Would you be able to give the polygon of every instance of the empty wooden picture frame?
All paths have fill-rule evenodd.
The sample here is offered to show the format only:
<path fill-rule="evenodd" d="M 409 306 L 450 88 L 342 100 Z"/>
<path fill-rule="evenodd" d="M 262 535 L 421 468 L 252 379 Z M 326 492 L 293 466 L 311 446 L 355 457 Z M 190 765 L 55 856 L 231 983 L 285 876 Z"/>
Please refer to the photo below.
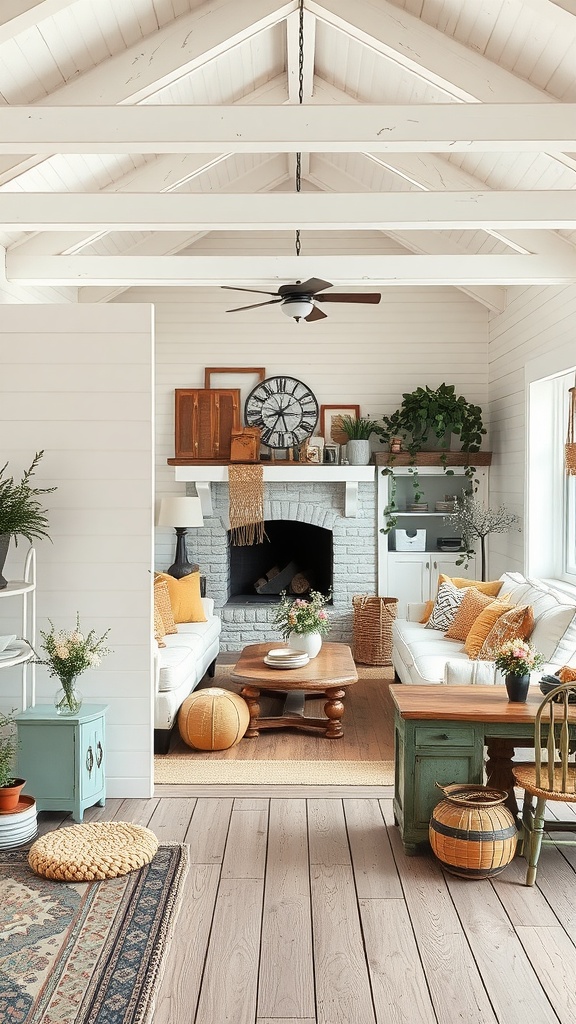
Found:
<path fill-rule="evenodd" d="M 346 444 L 348 440 L 347 436 L 343 431 L 341 425 L 341 416 L 349 416 L 357 420 L 360 416 L 360 406 L 356 404 L 354 405 L 322 405 L 320 409 L 320 430 L 326 442 L 338 444 Z"/>
<path fill-rule="evenodd" d="M 216 386 L 213 382 L 213 377 L 217 376 L 217 386 L 225 388 L 238 388 L 240 392 L 240 400 L 241 420 L 244 424 L 243 412 L 245 405 L 246 399 L 255 386 L 266 378 L 266 370 L 262 367 L 206 367 L 204 387 L 208 389 Z"/>

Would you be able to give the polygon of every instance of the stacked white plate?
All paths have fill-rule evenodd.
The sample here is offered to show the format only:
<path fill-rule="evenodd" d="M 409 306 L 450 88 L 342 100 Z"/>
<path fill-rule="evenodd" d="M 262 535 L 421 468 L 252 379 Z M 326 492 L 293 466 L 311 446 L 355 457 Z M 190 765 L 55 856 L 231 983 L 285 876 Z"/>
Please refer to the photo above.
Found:
<path fill-rule="evenodd" d="M 287 648 L 271 649 L 264 658 L 264 661 L 267 666 L 280 669 L 299 668 L 305 666 L 310 660 L 308 654 L 291 648 Z"/>
<path fill-rule="evenodd" d="M 4 849 L 19 846 L 36 836 L 37 830 L 37 816 L 35 799 L 30 796 L 22 795 L 16 809 L 8 812 L 0 812 L 0 848 Z"/>

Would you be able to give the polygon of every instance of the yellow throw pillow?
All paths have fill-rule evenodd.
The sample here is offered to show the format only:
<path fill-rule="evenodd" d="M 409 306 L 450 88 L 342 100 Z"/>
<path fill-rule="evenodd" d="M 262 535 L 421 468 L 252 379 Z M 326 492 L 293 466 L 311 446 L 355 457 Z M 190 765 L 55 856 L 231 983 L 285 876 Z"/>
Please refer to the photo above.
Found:
<path fill-rule="evenodd" d="M 154 582 L 154 595 L 155 607 L 157 607 L 163 623 L 163 635 L 177 633 L 178 631 L 175 623 L 171 605 L 170 596 L 167 584 L 162 579 L 155 577 Z"/>
<path fill-rule="evenodd" d="M 478 581 L 464 578 L 450 577 L 444 574 L 440 574 L 438 583 L 439 587 L 442 582 L 449 582 L 458 589 L 468 587 L 472 587 L 484 594 L 491 595 L 494 599 L 498 594 L 504 582 L 500 580 L 492 581 Z"/>
<path fill-rule="evenodd" d="M 167 647 L 163 639 L 165 634 L 164 625 L 160 609 L 155 599 L 154 604 L 154 637 L 157 642 L 159 647 Z"/>
<path fill-rule="evenodd" d="M 422 625 L 423 624 L 427 623 L 432 613 L 434 606 L 434 600 L 430 600 L 425 602 L 424 611 L 419 621 Z"/>
<path fill-rule="evenodd" d="M 168 574 L 161 573 L 155 578 L 162 581 L 166 584 L 170 598 L 170 602 L 175 623 L 196 622 L 207 622 L 201 599 L 200 588 L 200 574 L 198 570 L 179 579 L 176 579 Z"/>
<path fill-rule="evenodd" d="M 464 648 L 470 659 L 477 659 L 481 649 L 490 631 L 500 616 L 510 610 L 510 604 L 506 597 L 505 598 L 494 601 L 487 605 L 474 622 L 467 636 Z"/>
<path fill-rule="evenodd" d="M 479 660 L 493 660 L 498 649 L 504 641 L 511 639 L 527 639 L 534 628 L 534 616 L 532 606 L 520 605 L 512 608 L 499 617 L 486 638 L 478 656 Z"/>
<path fill-rule="evenodd" d="M 451 625 L 444 635 L 448 639 L 452 639 L 465 641 L 474 622 L 487 605 L 494 602 L 491 596 L 482 593 L 473 586 L 467 590 L 458 610 Z"/>

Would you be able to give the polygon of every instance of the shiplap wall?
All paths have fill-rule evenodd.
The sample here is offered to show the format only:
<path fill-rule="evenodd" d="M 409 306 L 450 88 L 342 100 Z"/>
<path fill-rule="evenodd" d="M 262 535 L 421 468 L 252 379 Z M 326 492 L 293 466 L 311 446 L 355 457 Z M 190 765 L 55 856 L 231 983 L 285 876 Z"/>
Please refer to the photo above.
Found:
<path fill-rule="evenodd" d="M 73 627 L 77 610 L 85 631 L 93 628 L 100 634 L 110 627 L 109 643 L 113 651 L 98 668 L 82 674 L 79 686 L 86 702 L 107 704 L 107 774 L 109 794 L 123 797 L 152 795 L 151 583 L 153 480 L 153 309 L 144 305 L 67 305 L 5 305 L 0 332 L 0 453 L 17 479 L 38 449 L 46 450 L 36 478 L 39 487 L 57 485 L 57 491 L 41 498 L 49 512 L 50 541 L 38 541 L 38 626 L 46 629 L 50 617 L 57 628 Z M 20 679 L 16 669 L 0 672 L 0 706 L 7 711 L 20 703 Z M 21 539 L 16 549 L 12 543 L 5 575 L 9 578 L 21 578 L 27 543 Z M 2 633 L 21 631 L 13 599 L 1 601 Z M 38 703 L 51 703 L 58 682 L 38 668 Z"/>
<path fill-rule="evenodd" d="M 576 348 L 574 344 L 574 328 L 576 321 L 576 286 L 564 286 L 512 290 L 506 311 L 493 317 L 489 325 L 490 430 L 494 459 L 490 480 L 491 505 L 503 504 L 521 517 L 523 527 L 526 477 L 526 392 L 525 377 L 527 364 L 542 356 L 546 357 L 543 375 L 573 366 L 576 361 Z M 490 540 L 490 575 L 497 577 L 507 569 L 524 571 L 524 534 L 523 530 L 492 536 Z"/>
<path fill-rule="evenodd" d="M 258 296 L 213 288 L 181 289 L 136 289 L 122 294 L 121 301 L 150 301 L 156 307 L 156 495 L 183 493 L 185 486 L 174 482 L 174 471 L 165 461 L 174 455 L 174 388 L 203 386 L 205 366 L 264 366 L 268 375 L 288 374 L 305 381 L 312 388 L 320 404 L 358 403 L 363 415 L 379 416 L 398 407 L 403 392 L 425 384 L 435 387 L 444 381 L 455 383 L 458 392 L 485 408 L 487 401 L 487 310 L 454 288 L 384 288 L 379 306 L 325 304 L 328 320 L 297 324 L 273 305 L 239 313 L 226 313 L 229 308 L 258 300 Z M 174 531 L 157 529 L 156 566 L 163 569 L 174 560 Z"/>

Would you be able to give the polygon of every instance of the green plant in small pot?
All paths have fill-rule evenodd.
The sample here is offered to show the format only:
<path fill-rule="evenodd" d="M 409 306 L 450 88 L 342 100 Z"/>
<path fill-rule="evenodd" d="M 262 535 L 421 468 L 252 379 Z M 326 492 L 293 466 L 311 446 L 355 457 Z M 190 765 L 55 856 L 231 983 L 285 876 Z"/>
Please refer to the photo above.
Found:
<path fill-rule="evenodd" d="M 24 536 L 31 544 L 34 539 L 48 538 L 48 521 L 45 510 L 37 496 L 55 491 L 57 487 L 43 488 L 33 487 L 30 480 L 44 454 L 43 450 L 36 453 L 30 466 L 23 474 L 19 481 L 15 481 L 14 477 L 6 475 L 8 461 L 0 470 L 0 589 L 6 588 L 7 582 L 2 574 L 11 538 L 12 536 L 17 546 L 19 536 Z"/>
<path fill-rule="evenodd" d="M 17 747 L 17 736 L 14 729 L 14 712 L 7 716 L 0 712 L 0 812 L 6 812 L 13 811 L 18 805 L 21 791 L 25 785 L 25 781 L 14 776 L 13 762 Z"/>
<path fill-rule="evenodd" d="M 370 460 L 370 437 L 374 434 L 380 434 L 382 430 L 382 424 L 368 417 L 360 417 L 356 418 L 345 415 L 341 417 L 341 428 L 347 437 L 346 450 L 348 462 L 353 465 L 368 465 Z"/>

